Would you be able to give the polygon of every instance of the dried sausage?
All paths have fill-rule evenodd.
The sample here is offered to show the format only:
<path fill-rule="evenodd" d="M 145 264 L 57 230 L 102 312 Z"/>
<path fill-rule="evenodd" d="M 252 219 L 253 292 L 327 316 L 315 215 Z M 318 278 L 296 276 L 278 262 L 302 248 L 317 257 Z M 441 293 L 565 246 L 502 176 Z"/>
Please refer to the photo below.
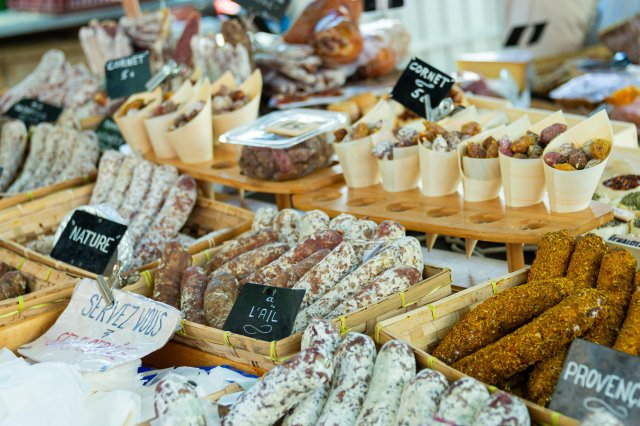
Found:
<path fill-rule="evenodd" d="M 278 241 L 278 234 L 273 229 L 265 228 L 252 233 L 248 235 L 226 243 L 220 249 L 208 262 L 205 267 L 206 272 L 210 274 L 232 259 L 247 252 L 268 244 L 273 243 Z"/>
<path fill-rule="evenodd" d="M 32 182 L 39 167 L 46 159 L 45 154 L 46 146 L 46 138 L 54 126 L 49 123 L 40 123 L 32 128 L 32 135 L 30 139 L 30 144 L 29 153 L 24 164 L 21 172 L 19 176 L 8 189 L 8 193 L 19 193 L 31 182 Z"/>
<path fill-rule="evenodd" d="M 58 126 L 50 135 L 49 137 L 54 139 L 54 143 L 56 144 L 56 150 L 54 160 L 49 172 L 46 178 L 43 182 L 44 185 L 51 185 L 57 182 L 59 178 L 63 173 L 68 164 L 78 140 L 79 140 L 79 132 L 72 128 Z"/>
<path fill-rule="evenodd" d="M 333 355 L 341 341 L 339 330 L 337 328 L 332 322 L 322 319 L 314 319 L 304 331 L 302 336 L 301 345 L 301 351 L 310 348 L 316 348 L 320 350 L 329 358 L 333 357 Z"/>
<path fill-rule="evenodd" d="M 133 177 L 134 171 L 143 160 L 136 156 L 132 155 L 125 157 L 123 161 L 110 193 L 106 202 L 108 204 L 115 209 L 119 210 L 125 198 Z"/>
<path fill-rule="evenodd" d="M 401 401 L 396 420 L 397 426 L 418 426 L 423 425 L 426 419 L 431 419 L 436 413 L 441 399 L 449 386 L 448 381 L 442 373 L 426 368 L 425 368 L 407 382 L 402 394 Z"/>
<path fill-rule="evenodd" d="M 56 178 L 56 182 L 61 182 L 88 174 L 96 169 L 96 164 L 98 160 L 100 151 L 97 135 L 92 131 L 86 131 L 78 134 L 76 141 L 76 145 L 73 150 L 65 168 L 60 175 Z"/>
<path fill-rule="evenodd" d="M 4 273 L 0 278 L 0 300 L 4 300 L 14 298 L 25 294 L 25 293 L 30 281 L 27 275 L 19 271 L 15 270 Z"/>
<path fill-rule="evenodd" d="M 406 231 L 403 225 L 396 221 L 386 220 L 379 224 L 376 230 L 375 239 L 392 240 L 406 236 Z"/>
<path fill-rule="evenodd" d="M 182 275 L 185 270 L 191 263 L 191 257 L 188 253 L 176 239 L 166 244 L 162 256 L 161 263 L 156 272 L 154 280 L 153 299 L 174 307 L 180 310 L 180 288 Z"/>
<path fill-rule="evenodd" d="M 509 425 L 526 426 L 530 426 L 530 417 L 526 405 L 518 398 L 498 389 L 490 397 L 488 401 L 476 416 L 474 424 L 486 426 L 505 426 Z"/>
<path fill-rule="evenodd" d="M 109 195 L 117 177 L 120 166 L 124 158 L 124 155 L 114 150 L 108 150 L 103 154 L 99 164 L 97 180 L 93 190 L 90 202 L 91 205 L 106 203 L 108 199 Z"/>
<path fill-rule="evenodd" d="M 378 225 L 374 222 L 370 220 L 358 220 L 351 222 L 346 222 L 349 224 L 346 228 L 344 235 L 347 238 L 355 239 L 360 240 L 369 240 L 375 237 L 375 235 Z"/>
<path fill-rule="evenodd" d="M 485 386 L 477 380 L 467 377 L 456 381 L 450 386 L 444 394 L 438 408 L 436 418 L 456 425 L 465 426 L 470 426 L 474 424 L 475 417 L 491 396 Z"/>
<path fill-rule="evenodd" d="M 190 266 L 184 271 L 180 287 L 181 289 L 181 296 L 180 307 L 186 320 L 200 324 L 206 324 L 204 309 L 204 295 L 208 281 L 208 278 L 201 267 Z"/>
<path fill-rule="evenodd" d="M 297 243 L 299 235 L 300 218 L 297 212 L 292 209 L 282 209 L 277 215 L 275 219 L 275 230 L 278 232 L 280 241 L 285 242 L 293 246 Z"/>
<path fill-rule="evenodd" d="M 227 318 L 239 294 L 239 287 L 237 279 L 230 274 L 217 272 L 210 277 L 204 295 L 204 314 L 208 325 L 213 328 L 222 329 Z"/>
<path fill-rule="evenodd" d="M 291 288 L 312 268 L 325 258 L 326 256 L 330 254 L 330 250 L 326 249 L 322 249 L 294 265 L 280 276 L 273 280 L 269 281 L 268 285 L 279 287 L 284 287 Z"/>
<path fill-rule="evenodd" d="M 28 134 L 27 129 L 23 122 L 19 120 L 13 120 L 6 123 L 2 128 L 0 136 L 0 167 L 2 167 L 2 171 L 0 175 L 0 191 L 4 191 L 8 188 L 15 178 L 18 170 L 21 165 L 26 150 Z"/>
<path fill-rule="evenodd" d="M 272 262 L 289 250 L 289 246 L 285 243 L 272 243 L 267 245 L 259 247 L 234 258 L 220 267 L 215 273 L 229 273 L 240 282 L 251 275 L 260 268 Z"/>
<path fill-rule="evenodd" d="M 129 224 L 140 207 L 140 201 L 144 200 L 151 184 L 151 181 L 154 170 L 154 164 L 143 159 L 135 168 L 133 172 L 131 183 L 123 201 L 118 211 L 121 217 Z"/>
<path fill-rule="evenodd" d="M 275 219 L 277 215 L 277 211 L 273 208 L 269 207 L 260 207 L 256 212 L 252 224 L 252 231 L 255 232 L 259 231 L 263 229 L 273 228 L 275 225 Z"/>
<path fill-rule="evenodd" d="M 329 229 L 329 225 L 330 219 L 328 215 L 324 212 L 320 210 L 313 210 L 306 213 L 300 220 L 300 228 L 299 237 L 300 241 L 309 236 L 321 231 Z"/>
<path fill-rule="evenodd" d="M 350 214 L 342 213 L 331 220 L 329 226 L 330 229 L 334 229 L 342 234 L 346 233 L 346 229 L 349 224 L 354 221 L 358 221 L 356 217 Z"/>

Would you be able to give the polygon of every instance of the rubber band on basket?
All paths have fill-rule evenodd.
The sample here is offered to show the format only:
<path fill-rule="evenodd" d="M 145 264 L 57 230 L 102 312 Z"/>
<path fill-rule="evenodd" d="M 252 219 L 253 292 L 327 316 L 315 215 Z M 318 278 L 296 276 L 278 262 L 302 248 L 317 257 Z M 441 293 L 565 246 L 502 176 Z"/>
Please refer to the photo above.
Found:
<path fill-rule="evenodd" d="M 177 333 L 183 336 L 187 336 L 187 335 L 186 331 L 184 327 L 185 323 L 185 319 L 181 319 L 180 324 L 180 330 L 177 331 Z"/>
<path fill-rule="evenodd" d="M 498 389 L 494 386 L 490 385 L 486 387 L 488 388 L 488 389 L 491 394 L 492 394 Z"/>
<path fill-rule="evenodd" d="M 560 417 L 560 413 L 553 411 L 551 415 L 551 420 L 552 426 L 558 426 L 559 424 Z"/>
<path fill-rule="evenodd" d="M 400 291 L 399 294 L 401 301 L 401 306 L 404 308 L 406 308 L 418 303 L 418 301 L 410 302 L 412 303 L 407 304 L 405 299 L 405 295 L 404 291 Z"/>
<path fill-rule="evenodd" d="M 153 280 L 153 279 L 150 272 L 147 270 L 146 270 L 142 272 L 142 276 L 143 276 L 146 282 L 148 288 L 152 288 Z"/>
<path fill-rule="evenodd" d="M 211 257 L 208 251 L 209 250 L 204 250 L 203 252 L 205 259 L 206 257 L 206 259 L 208 263 L 211 259 Z"/>
<path fill-rule="evenodd" d="M 223 340 L 226 346 L 227 346 L 230 348 L 235 350 L 229 339 L 230 331 L 225 331 L 223 334 Z"/>
<path fill-rule="evenodd" d="M 345 316 L 341 316 L 339 317 L 340 325 L 340 334 L 343 335 L 351 331 L 351 328 L 347 328 L 346 325 L 346 320 Z"/>
<path fill-rule="evenodd" d="M 280 361 L 278 357 L 277 358 L 276 347 L 277 341 L 274 340 L 270 342 L 269 355 L 268 357 L 265 357 L 275 363 L 279 362 Z"/>
<path fill-rule="evenodd" d="M 23 267 L 25 260 L 25 258 L 23 257 L 21 257 L 16 268 L 17 270 L 21 270 L 22 266 Z"/>
<path fill-rule="evenodd" d="M 18 307 L 18 313 L 21 313 L 24 309 L 24 299 L 22 295 L 21 295 L 17 297 Z"/>
<path fill-rule="evenodd" d="M 379 342 L 380 338 L 380 331 L 382 328 L 383 327 L 381 322 L 378 322 L 375 327 L 374 339 L 376 343 L 381 343 Z"/>
<path fill-rule="evenodd" d="M 495 280 L 490 280 L 490 282 L 494 296 L 498 294 L 497 284 Z"/>
<path fill-rule="evenodd" d="M 434 322 L 437 318 L 436 306 L 433 305 L 433 304 L 429 304 L 427 305 L 431 311 L 433 318 Z"/>
<path fill-rule="evenodd" d="M 49 267 L 45 276 L 45 281 L 48 281 L 52 274 L 53 270 L 51 267 Z"/>
<path fill-rule="evenodd" d="M 90 180 L 90 176 L 88 175 L 84 175 L 83 178 L 83 183 L 85 183 L 85 184 L 89 182 Z"/>
<path fill-rule="evenodd" d="M 427 356 L 427 365 L 429 369 L 433 369 L 433 357 L 429 356 Z"/>
<path fill-rule="evenodd" d="M 34 199 L 33 192 L 29 191 L 31 192 L 27 192 L 26 194 L 28 201 L 32 201 Z"/>

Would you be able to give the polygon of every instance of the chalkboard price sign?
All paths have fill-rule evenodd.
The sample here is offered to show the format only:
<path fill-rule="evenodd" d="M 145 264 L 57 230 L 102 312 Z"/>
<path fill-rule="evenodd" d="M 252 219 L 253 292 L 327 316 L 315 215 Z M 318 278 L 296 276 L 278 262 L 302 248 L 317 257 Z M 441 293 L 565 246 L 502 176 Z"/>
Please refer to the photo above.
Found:
<path fill-rule="evenodd" d="M 86 212 L 78 210 L 72 216 L 51 253 L 51 257 L 97 274 L 104 274 L 108 272 L 117 251 L 118 244 L 127 230 L 127 226 Z"/>
<path fill-rule="evenodd" d="M 560 377 L 550 404 L 550 408 L 578 420 L 582 419 L 592 411 L 599 410 L 608 411 L 625 425 L 637 425 L 640 418 L 640 358 L 580 339 L 575 339 L 571 346 Z"/>
<path fill-rule="evenodd" d="M 105 65 L 105 74 L 107 91 L 109 98 L 114 99 L 128 96 L 135 93 L 146 91 L 145 83 L 151 78 L 151 71 L 149 59 L 149 51 L 144 51 L 129 56 L 107 61 Z"/>
<path fill-rule="evenodd" d="M 288 6 L 291 0 L 234 0 L 239 4 L 244 7 L 250 12 L 269 20 L 280 21 L 283 17 Z"/>
<path fill-rule="evenodd" d="M 298 290 L 247 283 L 242 289 L 225 323 L 223 330 L 247 336 L 266 341 L 278 340 L 290 336 L 293 328 L 294 322 L 306 290 Z"/>
<path fill-rule="evenodd" d="M 106 117 L 100 124 L 95 131 L 98 138 L 99 144 L 102 150 L 117 149 L 126 143 L 120 132 L 118 127 L 112 117 Z"/>
<path fill-rule="evenodd" d="M 35 99 L 25 98 L 12 105 L 6 113 L 7 116 L 23 121 L 26 126 L 36 125 L 42 122 L 55 122 L 59 117 L 63 109 L 46 103 L 41 102 Z"/>
<path fill-rule="evenodd" d="M 452 77 L 419 59 L 415 57 L 413 57 L 401 75 L 392 91 L 392 98 L 422 117 L 426 118 L 426 107 L 425 109 L 426 96 L 428 95 L 431 102 L 431 107 L 436 107 L 446 96 L 453 85 L 454 81 Z"/>

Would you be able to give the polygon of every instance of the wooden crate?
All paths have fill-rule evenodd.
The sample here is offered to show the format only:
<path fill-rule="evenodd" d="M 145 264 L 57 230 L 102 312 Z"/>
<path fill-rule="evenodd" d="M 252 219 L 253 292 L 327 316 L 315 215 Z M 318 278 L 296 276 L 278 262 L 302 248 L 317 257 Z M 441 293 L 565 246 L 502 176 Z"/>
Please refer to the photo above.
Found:
<path fill-rule="evenodd" d="M 77 276 L 95 278 L 95 274 L 25 248 L 25 244 L 40 237 L 53 234 L 60 223 L 72 209 L 89 203 L 94 184 L 84 186 L 48 196 L 42 199 L 20 204 L 0 212 L 0 239 L 5 240 L 10 247 L 24 256 L 44 264 Z M 215 246 L 250 229 L 254 214 L 251 211 L 199 196 L 196 205 L 182 231 L 194 237 L 199 237 L 215 230 L 226 230 L 214 238 L 189 246 L 189 253 L 194 254 Z M 158 261 L 139 268 L 145 270 L 158 266 Z"/>
<path fill-rule="evenodd" d="M 175 341 L 218 355 L 230 360 L 268 370 L 300 351 L 302 331 L 280 340 L 268 342 L 221 330 L 188 321 L 183 321 L 182 328 L 174 337 Z M 343 334 L 349 331 L 357 331 L 371 335 L 375 333 L 377 324 L 381 321 L 433 302 L 451 294 L 451 270 L 425 264 L 424 271 L 425 279 L 404 292 L 391 296 L 380 302 L 348 315 L 333 320 L 340 328 Z M 137 283 L 123 289 L 151 297 L 155 270 L 145 272 Z M 201 266 L 220 248 L 213 248 L 199 253 L 192 257 L 192 265 Z"/>
<path fill-rule="evenodd" d="M 410 344 L 414 350 L 418 365 L 423 368 L 428 367 L 443 373 L 450 382 L 467 376 L 428 354 L 449 331 L 452 327 L 470 311 L 481 303 L 494 295 L 512 287 L 525 283 L 527 279 L 528 267 L 507 275 L 496 280 L 492 280 L 456 293 L 429 305 L 379 323 L 376 330 L 375 339 L 377 343 L 383 344 L 391 340 L 401 340 Z M 576 420 L 540 406 L 524 399 L 532 419 L 536 423 L 563 426 L 578 426 Z"/>

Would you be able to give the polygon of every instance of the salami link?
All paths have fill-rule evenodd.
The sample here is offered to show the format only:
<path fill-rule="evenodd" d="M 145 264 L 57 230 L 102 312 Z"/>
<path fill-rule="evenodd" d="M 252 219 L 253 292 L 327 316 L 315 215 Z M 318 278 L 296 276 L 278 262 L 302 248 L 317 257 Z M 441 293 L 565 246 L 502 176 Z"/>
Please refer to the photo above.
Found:
<path fill-rule="evenodd" d="M 133 172 L 132 179 L 124 199 L 118 211 L 121 217 L 129 223 L 133 218 L 140 207 L 140 201 L 144 200 L 151 184 L 151 181 L 154 170 L 154 164 L 143 159 L 135 168 Z"/>
<path fill-rule="evenodd" d="M 255 232 L 259 231 L 263 229 L 273 228 L 275 225 L 275 219 L 277 215 L 277 210 L 270 207 L 260 207 L 256 212 L 252 224 L 252 231 Z"/>
<path fill-rule="evenodd" d="M 380 240 L 392 240 L 406 236 L 406 231 L 403 225 L 398 222 L 390 220 L 387 220 L 380 223 L 377 228 L 374 238 Z"/>
<path fill-rule="evenodd" d="M 422 254 L 422 249 L 419 241 L 413 237 L 401 237 L 391 242 L 385 249 L 395 248 L 398 252 L 399 256 L 398 265 L 402 265 L 412 267 L 419 271 L 423 271 L 424 265 Z"/>
<path fill-rule="evenodd" d="M 310 348 L 316 348 L 322 351 L 329 358 L 331 358 L 339 345 L 341 340 L 339 331 L 333 323 L 327 320 L 321 319 L 314 319 L 304 331 L 301 342 L 301 351 Z"/>
<path fill-rule="evenodd" d="M 161 165 L 154 168 L 151 185 L 148 192 L 141 209 L 136 214 L 129 225 L 128 232 L 130 233 L 134 246 L 138 243 L 162 207 L 169 191 L 179 176 L 174 166 Z M 103 155 L 97 181 L 100 182 L 102 170 L 102 162 L 107 153 L 115 151 L 109 151 Z"/>
<path fill-rule="evenodd" d="M 26 150 L 28 133 L 26 127 L 22 121 L 16 120 L 12 120 L 5 124 L 2 128 L 0 135 L 0 167 L 2 167 L 2 171 L 0 175 L 0 192 L 6 191 L 15 178 L 19 167 L 20 167 Z"/>
<path fill-rule="evenodd" d="M 424 424 L 426 419 L 430 419 L 436 414 L 441 398 L 449 386 L 448 381 L 442 373 L 426 368 L 409 380 L 402 393 L 401 401 L 396 420 L 397 426 L 419 426 Z"/>
<path fill-rule="evenodd" d="M 272 262 L 285 253 L 290 247 L 285 243 L 272 243 L 267 245 L 260 247 L 240 255 L 226 263 L 217 270 L 216 273 L 226 273 L 230 274 L 240 282 L 260 268 Z"/>
<path fill-rule="evenodd" d="M 131 155 L 125 157 L 123 161 L 110 193 L 106 201 L 107 205 L 108 204 L 116 210 L 119 210 L 125 198 L 133 177 L 134 171 L 136 168 L 143 160 L 136 156 Z"/>
<path fill-rule="evenodd" d="M 484 385 L 477 380 L 467 377 L 454 382 L 447 390 L 444 394 L 438 408 L 436 418 L 461 426 L 470 426 L 474 424 L 475 417 L 488 400 L 490 395 Z"/>
<path fill-rule="evenodd" d="M 286 416 L 282 422 L 282 426 L 311 426 L 316 424 L 321 414 L 328 395 L 329 387 L 327 384 L 312 392 L 294 408 L 292 413 Z"/>
<path fill-rule="evenodd" d="M 278 234 L 273 229 L 265 228 L 224 244 L 220 250 L 210 259 L 206 265 L 205 269 L 208 274 L 212 273 L 229 261 L 242 254 L 267 244 L 273 243 L 278 241 Z"/>
<path fill-rule="evenodd" d="M 306 213 L 300 220 L 300 233 L 299 237 L 300 241 L 304 240 L 305 238 L 314 234 L 321 231 L 329 229 L 329 225 L 330 219 L 328 215 L 324 212 L 320 210 L 313 210 Z"/>
<path fill-rule="evenodd" d="M 274 423 L 286 414 L 288 410 L 298 404 L 310 393 L 331 382 L 333 372 L 331 360 L 324 356 L 322 352 L 316 349 L 311 348 L 303 351 L 274 368 L 266 374 L 264 378 L 243 394 L 233 405 L 228 415 L 223 418 L 222 425 L 227 426 L 260 426 Z"/>
<path fill-rule="evenodd" d="M 359 220 L 355 216 L 348 214 L 342 213 L 334 218 L 330 221 L 329 228 L 337 231 L 344 235 L 348 227 L 352 222 Z"/>
<path fill-rule="evenodd" d="M 345 230 L 344 235 L 347 238 L 355 239 L 360 240 L 369 240 L 375 237 L 376 230 L 378 225 L 374 222 L 369 220 L 358 220 L 351 222 L 347 222 L 348 225 Z"/>
<path fill-rule="evenodd" d="M 108 150 L 103 154 L 99 164 L 98 174 L 90 202 L 91 205 L 106 203 L 119 171 L 124 155 L 114 150 Z"/>
<path fill-rule="evenodd" d="M 481 409 L 474 420 L 474 424 L 486 426 L 504 426 L 509 425 L 526 426 L 530 426 L 530 417 L 526 405 L 518 398 L 498 389 L 490 397 L 487 403 Z"/>
<path fill-rule="evenodd" d="M 204 295 L 208 282 L 208 278 L 202 268 L 191 266 L 184 271 L 180 287 L 181 294 L 180 303 L 180 308 L 184 315 L 184 319 L 196 323 L 206 325 L 206 321 L 204 311 Z"/>
<path fill-rule="evenodd" d="M 347 335 L 336 351 L 334 358 L 335 369 L 332 384 L 323 410 L 317 424 L 319 426 L 330 426 L 353 425 L 359 415 L 369 387 L 373 373 L 376 354 L 376 346 L 372 339 L 366 335 L 351 332 Z"/>
<path fill-rule="evenodd" d="M 73 149 L 71 156 L 60 176 L 56 178 L 56 182 L 60 182 L 64 181 L 85 175 L 94 170 L 95 170 L 99 155 L 100 150 L 97 137 L 95 133 L 91 131 L 87 131 L 78 134 L 76 141 L 76 145 Z"/>
<path fill-rule="evenodd" d="M 327 249 L 323 249 L 318 251 L 307 258 L 294 265 L 280 276 L 269 282 L 269 285 L 277 287 L 284 287 L 291 288 L 312 268 L 324 259 L 331 251 Z"/>
<path fill-rule="evenodd" d="M 348 241 L 342 241 L 334 250 L 315 266 L 304 275 L 293 287 L 295 289 L 302 289 L 306 290 L 300 309 L 306 308 L 331 289 L 357 267 L 358 261 L 353 248 Z"/>
<path fill-rule="evenodd" d="M 45 153 L 47 135 L 53 130 L 53 125 L 46 123 L 41 123 L 33 127 L 29 152 L 19 177 L 9 188 L 7 192 L 14 194 L 22 191 L 34 178 L 39 166 L 46 160 Z"/>
<path fill-rule="evenodd" d="M 196 184 L 193 178 L 188 175 L 182 175 L 176 182 L 170 190 L 162 208 L 139 243 L 137 250 L 139 254 L 137 260 L 137 265 L 143 265 L 152 262 L 159 257 L 163 247 L 168 240 L 175 237 L 186 222 L 196 202 L 197 194 Z"/>
<path fill-rule="evenodd" d="M 217 272 L 210 277 L 204 295 L 204 313 L 207 325 L 221 330 L 239 294 L 239 287 L 237 279 L 229 273 L 225 273 Z"/>
<path fill-rule="evenodd" d="M 52 125 L 50 130 L 46 136 L 44 150 L 42 155 L 42 159 L 39 163 L 37 168 L 33 175 L 33 178 L 29 181 L 24 183 L 21 188 L 21 192 L 32 190 L 44 186 L 44 183 L 55 160 L 55 156 L 57 147 L 53 137 L 56 127 Z"/>
<path fill-rule="evenodd" d="M 173 405 L 184 399 L 193 398 L 198 398 L 198 393 L 195 383 L 187 378 L 178 374 L 169 373 L 157 383 L 154 396 L 154 405 L 156 416 L 161 416 L 170 411 Z"/>
<path fill-rule="evenodd" d="M 56 145 L 56 149 L 54 161 L 46 178 L 43 183 L 46 185 L 51 185 L 57 182 L 59 178 L 63 173 L 72 157 L 73 150 L 78 143 L 79 137 L 79 132 L 74 129 L 66 127 L 58 126 L 50 135 Z"/>
<path fill-rule="evenodd" d="M 4 300 L 14 298 L 25 294 L 26 290 L 29 285 L 29 279 L 26 274 L 16 270 L 4 273 L 0 278 L 0 300 Z"/>
<path fill-rule="evenodd" d="M 357 421 L 356 425 L 386 425 L 393 424 L 397 415 L 403 390 L 406 384 L 416 373 L 416 366 L 413 352 L 407 344 L 393 339 L 383 345 L 377 357 L 368 393 Z"/>
<path fill-rule="evenodd" d="M 271 282 L 283 276 L 296 264 L 321 249 L 332 249 L 342 242 L 342 237 L 338 232 L 331 230 L 325 230 L 317 233 L 306 238 L 290 250 L 275 261 L 256 272 L 248 279 L 254 283 L 260 283 L 269 286 Z"/>
<path fill-rule="evenodd" d="M 359 310 L 365 307 L 376 303 L 394 294 L 404 290 L 421 281 L 422 275 L 419 271 L 414 268 L 405 266 L 399 266 L 388 270 L 379 275 L 369 284 L 363 288 L 351 298 L 346 300 L 329 314 L 327 318 L 337 318 Z"/>
<path fill-rule="evenodd" d="M 153 299 L 174 307 L 180 310 L 181 296 L 181 291 L 180 287 L 183 273 L 191 262 L 191 256 L 176 239 L 167 243 L 162 254 L 161 263 L 156 272 L 154 279 Z"/>
<path fill-rule="evenodd" d="M 291 245 L 295 245 L 297 243 L 299 234 L 300 218 L 297 212 L 292 209 L 282 209 L 277 215 L 275 219 L 275 229 L 279 236 L 280 241 L 285 242 Z"/>

